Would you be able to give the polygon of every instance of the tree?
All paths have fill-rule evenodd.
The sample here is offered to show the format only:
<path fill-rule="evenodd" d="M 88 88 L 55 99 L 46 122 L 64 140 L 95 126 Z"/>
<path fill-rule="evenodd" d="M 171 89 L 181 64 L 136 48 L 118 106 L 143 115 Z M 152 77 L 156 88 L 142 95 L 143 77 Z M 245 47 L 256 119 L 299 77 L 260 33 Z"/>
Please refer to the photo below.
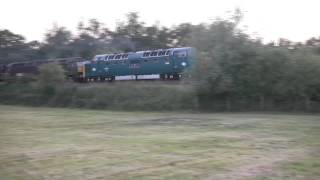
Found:
<path fill-rule="evenodd" d="M 165 48 L 169 47 L 171 43 L 170 36 L 171 33 L 168 28 L 161 27 L 157 24 L 150 26 L 145 26 L 145 23 L 139 20 L 139 15 L 135 11 L 131 13 L 127 14 L 127 19 L 123 22 L 119 22 L 115 32 L 112 35 L 112 39 L 111 46 L 122 51 L 133 51 L 153 49 Z"/>
<path fill-rule="evenodd" d="M 91 58 L 96 54 L 102 53 L 106 53 L 111 50 L 110 42 L 112 38 L 111 35 L 112 35 L 111 31 L 107 28 L 102 25 L 104 24 L 100 22 L 96 19 L 90 19 L 87 24 L 87 25 L 83 22 L 79 22 L 78 27 L 78 35 L 75 37 L 70 45 L 73 47 L 75 56 L 79 56 L 85 58 Z"/>
<path fill-rule="evenodd" d="M 170 32 L 171 44 L 171 46 L 175 47 L 180 46 L 185 46 L 189 43 L 187 42 L 190 37 L 188 36 L 190 36 L 194 26 L 188 23 L 183 23 L 178 26 L 173 28 Z"/>
<path fill-rule="evenodd" d="M 73 55 L 73 50 L 70 44 L 72 41 L 72 33 L 69 31 L 64 27 L 60 27 L 56 25 L 54 25 L 54 26 L 45 36 L 45 41 L 42 46 L 40 50 L 44 55 L 45 53 L 45 57 L 49 59 L 52 58 L 59 58 L 72 57 Z"/>
<path fill-rule="evenodd" d="M 37 57 L 37 51 L 34 47 L 35 43 L 34 42 L 30 43 L 26 43 L 24 37 L 20 35 L 16 34 L 13 33 L 8 30 L 0 30 L 0 64 L 3 63 L 7 63 L 20 61 L 24 61 L 33 59 Z"/>

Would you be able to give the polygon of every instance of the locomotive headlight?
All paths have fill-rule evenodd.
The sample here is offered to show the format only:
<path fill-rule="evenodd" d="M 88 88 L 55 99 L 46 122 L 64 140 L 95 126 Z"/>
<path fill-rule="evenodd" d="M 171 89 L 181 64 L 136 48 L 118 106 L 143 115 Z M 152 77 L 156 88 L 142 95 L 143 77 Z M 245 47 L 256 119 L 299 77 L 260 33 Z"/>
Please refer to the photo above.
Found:
<path fill-rule="evenodd" d="M 96 68 L 92 68 L 92 71 L 96 71 Z"/>
<path fill-rule="evenodd" d="M 186 62 L 182 62 L 181 64 L 182 66 L 186 66 L 187 65 Z"/>

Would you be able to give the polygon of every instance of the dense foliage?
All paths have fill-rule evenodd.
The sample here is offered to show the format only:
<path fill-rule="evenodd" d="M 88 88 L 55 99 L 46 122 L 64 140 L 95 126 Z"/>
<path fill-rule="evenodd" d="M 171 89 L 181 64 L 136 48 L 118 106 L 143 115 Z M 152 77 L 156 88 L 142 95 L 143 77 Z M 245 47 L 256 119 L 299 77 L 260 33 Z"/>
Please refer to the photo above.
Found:
<path fill-rule="evenodd" d="M 97 83 L 89 84 L 77 84 L 65 83 L 60 85 L 59 88 L 49 85 L 38 84 L 38 82 L 32 82 L 34 83 L 22 84 L 20 83 L 0 84 L 0 100 L 1 104 L 18 104 L 36 106 L 43 106 L 87 108 L 96 109 L 123 110 L 185 110 L 198 110 L 198 104 L 195 92 L 191 86 L 170 84 L 172 85 L 161 84 L 163 82 L 155 82 L 152 86 L 147 82 L 124 82 L 114 83 L 111 85 Z"/>
<path fill-rule="evenodd" d="M 122 52 L 183 46 L 191 46 L 196 48 L 198 52 L 198 62 L 192 71 L 194 80 L 195 97 L 200 108 L 212 110 L 306 110 L 319 111 L 320 105 L 320 38 L 311 38 L 305 42 L 294 42 L 284 39 L 279 39 L 279 41 L 266 44 L 262 43 L 260 39 L 253 39 L 237 27 L 242 17 L 241 12 L 237 11 L 231 19 L 218 19 L 209 24 L 194 25 L 186 23 L 169 28 L 156 24 L 149 27 L 140 21 L 137 13 L 128 13 L 126 21 L 118 23 L 116 29 L 112 31 L 97 20 L 93 19 L 86 23 L 81 21 L 78 26 L 78 30 L 75 34 L 63 27 L 54 26 L 46 35 L 44 42 L 26 42 L 24 38 L 7 30 L 0 30 L 0 64 L 19 61 L 77 56 L 90 58 L 95 54 L 111 52 Z"/>

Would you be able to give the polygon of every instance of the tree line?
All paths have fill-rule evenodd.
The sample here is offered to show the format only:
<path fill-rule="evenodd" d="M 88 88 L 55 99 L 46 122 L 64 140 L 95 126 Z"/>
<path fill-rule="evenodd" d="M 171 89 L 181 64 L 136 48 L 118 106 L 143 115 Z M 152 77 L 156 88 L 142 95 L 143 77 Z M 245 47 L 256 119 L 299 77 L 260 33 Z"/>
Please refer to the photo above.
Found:
<path fill-rule="evenodd" d="M 118 23 L 115 30 L 111 30 L 94 18 L 86 22 L 79 22 L 76 34 L 63 27 L 55 26 L 46 34 L 43 42 L 32 41 L 27 43 L 21 35 L 12 33 L 8 30 L 0 30 L 0 64 L 19 61 L 80 56 L 84 58 L 91 58 L 96 54 L 133 51 L 186 46 L 191 46 L 197 49 L 198 62 L 191 71 L 200 108 L 204 109 L 233 110 L 249 109 L 266 110 L 282 109 L 287 110 L 320 110 L 320 37 L 313 37 L 303 42 L 295 42 L 285 39 L 280 39 L 276 42 L 264 43 L 260 39 L 256 39 L 245 33 L 238 27 L 243 15 L 239 10 L 229 19 L 217 19 L 209 23 L 194 25 L 185 23 L 169 28 L 156 24 L 149 26 L 140 21 L 137 13 L 129 13 L 125 21 Z"/>
<path fill-rule="evenodd" d="M 95 19 L 91 19 L 86 22 L 78 22 L 77 31 L 73 33 L 65 28 L 55 25 L 45 35 L 43 42 L 36 41 L 26 42 L 25 38 L 8 30 L 0 30 L 0 64 L 5 63 L 29 60 L 41 59 L 60 58 L 75 56 L 86 58 L 91 58 L 95 55 L 100 53 L 117 52 L 124 52 L 151 49 L 165 48 L 179 46 L 183 44 L 181 41 L 182 37 L 189 33 L 189 24 L 175 27 L 171 29 L 155 24 L 151 26 L 146 26 L 145 23 L 140 21 L 137 13 L 128 13 L 125 21 L 119 22 L 113 31 L 103 25 L 104 24 Z"/>

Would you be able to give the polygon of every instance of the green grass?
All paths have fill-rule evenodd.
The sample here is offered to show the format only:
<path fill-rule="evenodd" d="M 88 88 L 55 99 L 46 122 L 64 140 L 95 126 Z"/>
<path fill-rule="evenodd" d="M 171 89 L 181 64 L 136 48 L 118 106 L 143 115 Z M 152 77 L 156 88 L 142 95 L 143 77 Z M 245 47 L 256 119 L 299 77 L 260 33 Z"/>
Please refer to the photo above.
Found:
<path fill-rule="evenodd" d="M 291 114 L 229 113 L 167 113 L 104 111 L 54 108 L 36 108 L 13 106 L 0 106 L 0 179 L 130 179 L 274 179 L 320 179 L 320 116 L 308 114 Z"/>

